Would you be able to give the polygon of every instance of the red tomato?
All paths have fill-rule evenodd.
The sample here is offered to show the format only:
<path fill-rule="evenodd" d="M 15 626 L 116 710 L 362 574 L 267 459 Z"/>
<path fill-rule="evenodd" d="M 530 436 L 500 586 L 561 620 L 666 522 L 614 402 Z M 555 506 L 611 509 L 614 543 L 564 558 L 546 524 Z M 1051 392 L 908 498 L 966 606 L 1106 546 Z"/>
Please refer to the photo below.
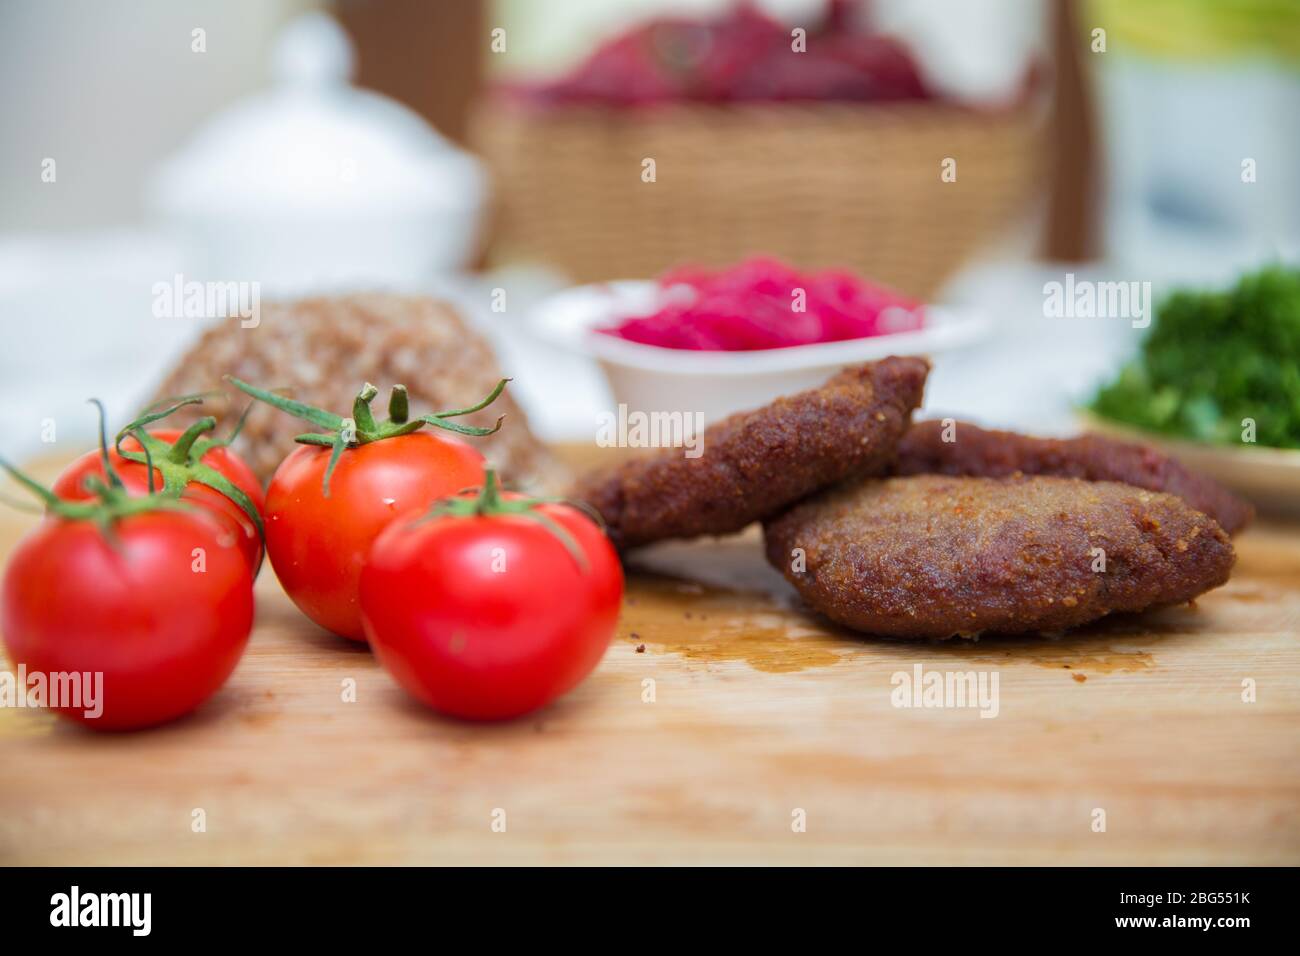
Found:
<path fill-rule="evenodd" d="M 622 569 L 607 536 L 585 515 L 568 505 L 538 504 L 532 510 L 566 531 L 583 560 L 570 551 L 564 540 L 535 516 L 497 513 L 469 516 L 440 516 L 392 524 L 377 540 L 361 577 L 361 602 L 367 636 L 378 659 L 407 691 L 437 711 L 468 719 L 505 719 L 533 711 L 572 689 L 593 670 L 605 652 L 617 622 L 623 587 Z"/>
<path fill-rule="evenodd" d="M 253 617 L 252 576 L 249 565 L 218 520 L 204 511 L 167 511 L 132 514 L 112 523 L 112 542 L 94 521 L 49 517 L 19 545 L 11 556 L 0 591 L 0 627 L 13 667 L 25 666 L 27 674 L 102 673 L 101 715 L 87 717 L 85 705 L 56 708 L 60 714 L 99 730 L 135 729 L 171 720 L 193 710 L 220 688 L 237 664 L 248 639 Z"/>
<path fill-rule="evenodd" d="M 416 432 L 345 449 L 330 479 L 328 498 L 322 487 L 332 449 L 313 445 L 301 445 L 282 462 L 269 485 L 266 502 L 267 552 L 279 581 L 296 605 L 317 624 L 344 637 L 365 641 L 358 599 L 358 587 L 362 565 L 376 537 L 396 518 L 426 510 L 435 501 L 484 482 L 484 458 L 476 449 L 457 439 L 430 432 Z"/>
<path fill-rule="evenodd" d="M 244 554 L 255 577 L 262 561 L 262 543 L 257 528 L 240 506 L 219 491 L 192 481 L 186 488 L 181 497 L 218 515 Z M 261 486 L 252 470 L 235 452 L 224 446 L 215 446 L 203 455 L 202 462 L 222 474 L 251 499 L 260 514 L 264 512 L 264 501 Z M 100 451 L 96 450 L 82 455 L 62 472 L 52 487 L 53 493 L 66 500 L 91 500 L 96 496 L 84 486 L 86 477 L 93 475 L 105 480 Z M 113 448 L 109 448 L 110 461 L 130 493 L 140 496 L 148 492 L 148 469 L 146 465 L 123 457 Z M 153 429 L 149 433 L 168 443 L 174 442 L 183 433 L 178 429 Z M 139 441 L 129 435 L 121 444 L 127 452 L 140 451 Z M 155 468 L 155 488 L 161 488 L 162 474 Z"/>

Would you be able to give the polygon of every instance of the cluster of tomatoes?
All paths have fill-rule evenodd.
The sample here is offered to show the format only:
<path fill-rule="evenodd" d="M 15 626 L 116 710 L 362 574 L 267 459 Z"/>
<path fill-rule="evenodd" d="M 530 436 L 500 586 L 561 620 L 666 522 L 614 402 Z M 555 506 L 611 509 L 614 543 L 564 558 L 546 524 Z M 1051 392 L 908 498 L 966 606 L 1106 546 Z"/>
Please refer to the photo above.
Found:
<path fill-rule="evenodd" d="M 506 719 L 538 708 L 576 686 L 599 663 L 616 624 L 624 584 L 618 558 L 600 526 L 578 506 L 503 492 L 481 454 L 460 436 L 481 436 L 496 431 L 455 421 L 492 403 L 506 382 L 475 406 L 411 418 L 404 388 L 394 387 L 386 420 L 376 420 L 369 407 L 378 390 L 366 384 L 346 418 L 231 379 L 244 392 L 316 426 L 282 462 L 264 493 L 254 474 L 225 441 L 211 437 L 216 420 L 204 417 L 185 430 L 151 427 L 197 397 L 143 416 L 67 468 L 48 491 L 0 460 L 1 464 L 44 501 L 47 517 L 12 554 L 0 593 L 0 628 L 13 666 L 45 674 L 102 674 L 102 712 L 92 720 L 79 707 L 50 701 L 57 712 L 105 730 L 155 725 L 192 711 L 221 687 L 237 664 L 249 638 L 254 616 L 253 584 L 265 553 L 289 598 L 315 623 L 343 637 L 368 642 L 380 662 L 407 691 L 440 712 L 469 719 Z"/>

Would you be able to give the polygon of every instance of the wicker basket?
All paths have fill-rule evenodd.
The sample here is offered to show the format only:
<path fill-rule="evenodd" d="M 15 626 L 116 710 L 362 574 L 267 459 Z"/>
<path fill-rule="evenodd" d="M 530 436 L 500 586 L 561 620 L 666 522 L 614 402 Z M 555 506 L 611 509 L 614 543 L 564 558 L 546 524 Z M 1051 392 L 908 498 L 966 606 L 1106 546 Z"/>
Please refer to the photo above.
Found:
<path fill-rule="evenodd" d="M 478 109 L 473 140 L 490 167 L 496 197 L 489 261 L 536 261 L 558 267 L 580 282 L 649 277 L 684 261 L 724 266 L 752 253 L 770 253 L 802 267 L 845 266 L 921 298 L 927 296 L 983 241 L 1026 212 L 1038 189 L 1040 122 L 1031 108 L 989 113 L 927 103 L 867 106 L 845 104 L 710 106 L 685 105 L 637 111 L 572 108 L 542 110 L 493 99 Z M 948 156 L 957 160 L 956 182 L 941 181 L 941 164 Z M 643 159 L 654 158 L 656 182 L 642 182 Z"/>

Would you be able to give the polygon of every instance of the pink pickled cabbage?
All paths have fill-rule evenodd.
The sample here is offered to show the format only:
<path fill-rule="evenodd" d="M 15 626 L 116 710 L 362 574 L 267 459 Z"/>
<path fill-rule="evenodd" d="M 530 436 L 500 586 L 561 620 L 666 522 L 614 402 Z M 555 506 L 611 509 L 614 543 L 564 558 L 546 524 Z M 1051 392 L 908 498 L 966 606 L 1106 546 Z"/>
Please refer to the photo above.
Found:
<path fill-rule="evenodd" d="M 925 321 L 922 304 L 840 269 L 803 273 L 777 260 L 759 256 L 718 272 L 690 266 L 672 270 L 659 279 L 664 304 L 652 314 L 630 317 L 600 332 L 638 343 L 676 349 L 712 351 L 751 351 L 871 337 L 920 329 Z"/>

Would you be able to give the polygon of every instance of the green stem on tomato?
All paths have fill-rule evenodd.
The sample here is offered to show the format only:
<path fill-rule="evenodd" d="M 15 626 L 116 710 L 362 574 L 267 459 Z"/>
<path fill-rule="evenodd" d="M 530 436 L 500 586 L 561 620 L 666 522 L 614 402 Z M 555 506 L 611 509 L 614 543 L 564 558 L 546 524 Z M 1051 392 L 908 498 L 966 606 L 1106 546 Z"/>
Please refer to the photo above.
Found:
<path fill-rule="evenodd" d="M 46 512 L 67 520 L 86 520 L 96 523 L 110 543 L 116 545 L 113 527 L 116 522 L 129 516 L 163 510 L 191 510 L 191 506 L 171 496 L 152 492 L 145 496 L 131 495 L 126 489 L 109 456 L 103 404 L 95 399 L 91 399 L 99 412 L 100 449 L 104 478 L 92 474 L 85 480 L 85 488 L 95 496 L 94 500 L 74 500 L 62 498 L 0 456 L 0 467 L 22 486 L 43 502 Z"/>
<path fill-rule="evenodd" d="M 248 413 L 246 409 L 235 429 L 226 439 L 213 439 L 207 434 L 216 428 L 216 419 L 211 416 L 200 418 L 191 425 L 173 442 L 167 442 L 147 430 L 145 426 L 162 420 L 183 407 L 203 403 L 201 396 L 183 396 L 164 409 L 143 413 L 119 431 L 115 440 L 115 450 L 123 459 L 147 465 L 151 492 L 155 470 L 162 476 L 162 494 L 179 498 L 191 483 L 203 485 L 227 497 L 241 509 L 253 524 L 264 544 L 265 533 L 261 517 L 253 500 L 232 481 L 215 468 L 203 462 L 203 457 L 214 448 L 228 446 L 238 434 Z M 122 443 L 129 434 L 140 446 L 140 451 L 124 448 Z M 110 471 L 106 449 L 104 455 L 106 471 Z"/>
<path fill-rule="evenodd" d="M 409 416 L 409 399 L 406 387 L 401 384 L 395 384 L 391 390 L 388 408 L 390 421 L 395 424 L 400 425 L 407 423 Z"/>
<path fill-rule="evenodd" d="M 98 428 L 100 443 L 100 450 L 101 464 L 105 474 L 111 486 L 118 488 L 123 487 L 123 482 L 112 465 L 108 448 L 106 428 L 106 413 L 102 402 L 98 399 L 93 398 L 88 401 L 96 407 L 98 412 Z"/>
<path fill-rule="evenodd" d="M 588 569 L 588 563 L 585 555 L 571 534 L 552 518 L 535 510 L 541 505 L 561 503 L 553 499 L 522 497 L 509 499 L 502 496 L 498 478 L 494 469 L 487 469 L 483 485 L 472 498 L 463 492 L 435 503 L 418 521 L 425 521 L 442 517 L 461 518 L 512 515 L 535 521 L 542 525 L 559 540 L 585 574 Z"/>
<path fill-rule="evenodd" d="M 180 435 L 172 445 L 167 455 L 167 460 L 179 464 L 183 464 L 187 462 L 194 445 L 204 433 L 215 428 L 217 420 L 211 416 L 205 416 L 195 422 Z"/>
<path fill-rule="evenodd" d="M 428 425 L 468 436 L 481 437 L 493 434 L 500 429 L 505 415 L 501 415 L 491 427 L 467 425 L 452 420 L 484 409 L 499 397 L 510 379 L 502 379 L 484 399 L 469 407 L 430 413 L 410 420 L 408 392 L 404 385 L 394 385 L 390 395 L 387 420 L 376 420 L 371 405 L 379 391 L 372 383 L 365 383 L 353 401 L 351 417 L 346 418 L 325 410 L 252 385 L 232 376 L 227 376 L 227 381 L 253 398 L 319 427 L 321 431 L 297 435 L 294 440 L 299 443 L 331 448 L 332 452 L 323 479 L 323 495 L 328 498 L 331 477 L 344 451 L 361 445 L 408 435 Z"/>

